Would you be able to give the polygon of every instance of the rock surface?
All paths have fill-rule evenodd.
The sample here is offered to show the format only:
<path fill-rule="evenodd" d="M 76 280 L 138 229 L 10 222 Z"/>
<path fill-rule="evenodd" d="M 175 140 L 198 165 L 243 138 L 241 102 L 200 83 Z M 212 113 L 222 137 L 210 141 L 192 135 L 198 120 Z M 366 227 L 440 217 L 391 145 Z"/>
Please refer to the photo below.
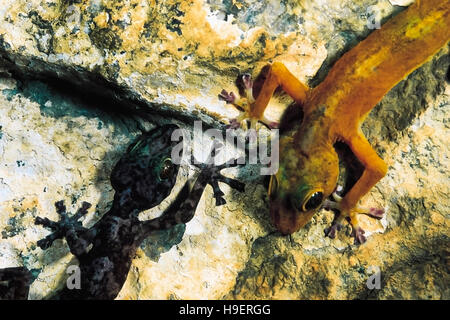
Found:
<path fill-rule="evenodd" d="M 222 88 L 236 91 L 234 82 L 238 73 L 249 72 L 256 76 L 267 62 L 283 61 L 301 81 L 318 84 L 340 56 L 368 35 L 375 19 L 386 20 L 410 1 L 365 0 L 349 1 L 256 1 L 250 0 L 210 1 L 125 1 L 1 0 L 0 5 L 0 192 L 0 267 L 24 266 L 31 270 L 35 278 L 29 294 L 29 299 L 42 299 L 65 284 L 67 266 L 77 263 L 63 241 L 58 241 L 46 252 L 37 247 L 35 242 L 49 233 L 32 223 L 37 215 L 57 219 L 53 203 L 63 198 L 72 210 L 83 200 L 94 204 L 84 222 L 88 227 L 101 217 L 111 203 L 113 194 L 108 178 L 112 167 L 136 135 L 156 124 L 169 121 L 188 122 L 197 118 L 217 128 L 238 112 L 216 97 Z M 352 245 L 349 226 L 333 240 L 324 237 L 324 230 L 333 220 L 333 212 L 321 210 L 308 225 L 290 237 L 281 237 L 270 224 L 264 179 L 256 166 L 228 170 L 228 174 L 247 182 L 245 195 L 225 188 L 227 205 L 215 208 L 211 188 L 207 189 L 192 222 L 150 236 L 138 251 L 127 280 L 117 299 L 388 299 L 393 298 L 450 299 L 449 254 L 449 145 L 448 124 L 450 100 L 449 69 L 449 48 L 444 48 L 434 58 L 395 87 L 371 113 L 363 128 L 370 141 L 389 166 L 389 172 L 363 200 L 361 205 L 385 207 L 388 215 L 380 221 L 360 218 L 369 235 L 367 243 L 359 247 Z M 272 99 L 267 115 L 275 120 L 290 101 L 283 94 Z M 381 290 L 370 290 L 365 282 L 378 269 L 381 273 Z"/>

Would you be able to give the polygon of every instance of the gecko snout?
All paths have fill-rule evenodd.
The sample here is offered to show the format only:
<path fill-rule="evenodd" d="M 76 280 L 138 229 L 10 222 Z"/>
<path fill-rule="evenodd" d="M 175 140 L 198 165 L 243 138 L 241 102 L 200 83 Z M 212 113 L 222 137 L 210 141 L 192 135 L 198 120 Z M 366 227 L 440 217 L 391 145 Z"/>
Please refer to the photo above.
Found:
<path fill-rule="evenodd" d="M 293 209 L 286 207 L 280 205 L 280 203 L 271 203 L 270 208 L 271 221 L 278 231 L 279 231 L 284 235 L 288 235 L 293 233 L 297 231 L 308 223 L 315 212 L 316 211 L 312 210 L 305 212 L 299 212 Z"/>

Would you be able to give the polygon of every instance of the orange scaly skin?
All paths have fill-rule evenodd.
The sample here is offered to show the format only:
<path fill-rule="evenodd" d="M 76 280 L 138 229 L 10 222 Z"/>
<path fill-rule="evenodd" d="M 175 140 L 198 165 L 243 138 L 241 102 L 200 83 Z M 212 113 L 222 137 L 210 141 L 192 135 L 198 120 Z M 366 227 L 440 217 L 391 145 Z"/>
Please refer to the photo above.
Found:
<path fill-rule="evenodd" d="M 327 201 L 327 206 L 339 209 L 340 213 L 337 223 L 349 216 L 354 232 L 356 243 L 365 242 L 364 231 L 358 226 L 357 213 L 371 214 L 358 206 L 358 201 L 386 174 L 387 166 L 372 148 L 362 133 L 360 126 L 369 112 L 391 88 L 424 63 L 450 40 L 450 0 L 419 0 L 415 3 L 369 35 L 366 39 L 344 55 L 333 67 L 324 81 L 314 89 L 309 89 L 292 75 L 282 63 L 273 63 L 259 95 L 254 103 L 250 104 L 249 116 L 254 122 L 262 118 L 268 103 L 275 89 L 279 86 L 303 107 L 304 119 L 295 129 L 280 137 L 280 168 L 276 175 L 272 176 L 269 189 L 271 218 L 274 224 L 283 234 L 290 234 L 298 230 L 307 223 L 326 198 L 330 196 L 335 189 L 339 173 L 338 158 L 333 146 L 336 141 L 341 141 L 346 143 L 365 168 L 360 178 L 342 200 L 335 195 L 336 202 Z"/>

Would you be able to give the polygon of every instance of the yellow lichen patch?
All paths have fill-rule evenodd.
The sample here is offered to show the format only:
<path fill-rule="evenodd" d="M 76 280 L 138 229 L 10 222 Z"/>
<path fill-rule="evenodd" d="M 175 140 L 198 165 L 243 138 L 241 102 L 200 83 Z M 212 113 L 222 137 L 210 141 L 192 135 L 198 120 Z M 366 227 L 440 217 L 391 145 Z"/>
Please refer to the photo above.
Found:
<path fill-rule="evenodd" d="M 23 7 L 24 3 L 20 1 L 17 1 L 12 3 L 7 7 L 4 9 L 7 9 L 7 12 L 5 12 L 5 17 L 9 18 L 10 19 L 17 19 L 19 15 L 19 13 L 24 13 L 25 11 Z"/>
<path fill-rule="evenodd" d="M 131 3 L 131 8 L 127 8 L 127 12 L 130 21 L 130 25 L 126 27 L 124 31 L 121 35 L 123 49 L 129 51 L 133 50 L 137 48 L 141 45 L 140 40 L 141 35 L 144 30 L 144 25 L 147 20 L 148 16 L 149 8 L 149 3 L 146 1 L 140 1 L 136 0 Z"/>
<path fill-rule="evenodd" d="M 223 22 L 216 21 L 219 28 L 217 29 L 213 28 L 212 23 L 213 19 L 208 20 L 207 12 L 203 5 L 202 1 L 195 0 L 197 1 L 192 1 L 183 2 L 180 7 L 181 11 L 185 12 L 185 15 L 182 19 L 181 31 L 183 32 L 183 36 L 186 42 L 196 43 L 196 54 L 202 57 L 206 57 L 210 56 L 212 52 L 220 52 L 228 49 L 230 43 L 236 40 L 240 34 L 238 29 L 231 27 L 231 23 L 228 23 L 231 28 L 222 28 Z"/>
<path fill-rule="evenodd" d="M 263 36 L 266 37 L 267 35 L 267 30 L 261 27 L 256 27 L 246 32 L 246 37 L 240 42 L 239 47 L 240 47 L 247 50 L 252 50 L 254 46 L 255 41 Z M 268 45 L 265 49 L 268 54 L 270 54 L 271 50 L 275 49 L 273 45 L 272 46 Z"/>
<path fill-rule="evenodd" d="M 417 183 L 406 181 L 408 182 L 406 182 L 399 184 L 398 185 L 397 190 L 401 190 L 406 193 L 412 196 L 416 196 L 420 194 L 420 190 L 418 193 L 417 188 Z"/>
<path fill-rule="evenodd" d="M 197 0 L 181 2 L 177 1 L 169 1 L 162 3 L 154 1 L 128 0 L 126 1 L 102 1 L 94 2 L 86 1 L 70 4 L 56 1 L 56 6 L 50 6 L 52 13 L 37 10 L 42 18 L 48 19 L 54 29 L 54 36 L 49 36 L 47 52 L 51 49 L 50 59 L 78 65 L 88 69 L 96 68 L 109 77 L 118 77 L 134 84 L 132 88 L 149 100 L 160 99 L 169 104 L 184 109 L 194 108 L 205 112 L 217 118 L 227 117 L 234 112 L 218 99 L 215 90 L 230 83 L 230 73 L 235 74 L 236 68 L 243 71 L 258 70 L 274 58 L 292 65 L 294 72 L 301 78 L 313 76 L 326 55 L 324 46 L 310 43 L 304 39 L 299 42 L 296 32 L 280 33 L 275 37 L 271 35 L 270 31 L 258 26 L 249 27 L 237 22 L 231 14 L 226 20 L 202 1 Z M 31 7 L 20 1 L 15 4 L 10 4 L 6 13 L 16 25 L 25 21 L 29 28 L 33 27 L 32 19 L 24 20 L 29 11 L 38 8 L 40 1 L 34 1 Z M 277 121 L 285 105 L 289 103 L 275 98 L 274 109 L 269 110 L 269 118 Z M 33 39 L 18 41 L 21 37 L 6 32 L 5 39 L 14 46 L 42 41 Z M 204 78 L 205 64 L 224 71 L 210 79 Z M 186 96 L 186 103 L 179 101 L 180 96 Z M 216 99 L 203 99 L 210 95 Z M 318 54 L 314 54 L 314 49 L 318 48 Z M 236 8 L 241 2 L 235 2 Z"/>
<path fill-rule="evenodd" d="M 19 201 L 15 200 L 2 203 L 2 212 L 7 213 L 9 218 L 12 218 L 16 216 L 21 213 L 36 210 L 40 210 L 41 208 L 39 204 L 39 198 L 34 195 L 24 198 Z M 29 216 L 25 216 L 23 222 L 28 223 L 33 223 L 32 219 L 34 219 L 32 215 L 27 215 Z"/>
<path fill-rule="evenodd" d="M 301 81 L 305 83 L 307 82 L 308 77 L 312 77 L 320 67 L 321 62 L 326 58 L 327 54 L 324 44 L 316 44 L 314 47 L 312 43 L 308 38 L 299 36 L 294 33 L 290 33 L 285 36 L 280 36 L 275 43 L 278 46 L 287 46 L 287 49 L 283 50 L 278 49 L 276 52 L 270 52 L 266 50 L 266 56 L 277 56 L 273 61 L 282 62 L 289 70 L 292 73 Z"/>
<path fill-rule="evenodd" d="M 450 223 L 448 220 L 446 220 L 442 214 L 438 212 L 432 211 L 430 213 L 431 219 L 433 223 L 433 224 L 442 226 L 446 225 L 448 227 Z"/>
<path fill-rule="evenodd" d="M 105 28 L 108 26 L 109 18 L 109 14 L 106 12 L 104 11 L 100 13 L 93 19 L 97 26 L 101 28 Z"/>
<path fill-rule="evenodd" d="M 425 126 L 420 127 L 416 132 L 413 140 L 415 144 L 421 144 L 426 139 L 433 136 L 435 130 L 434 128 L 427 125 L 423 125 Z"/>
<path fill-rule="evenodd" d="M 352 267 L 356 266 L 360 263 L 356 257 L 355 256 L 351 256 L 350 258 L 349 256 L 349 265 Z"/>
<path fill-rule="evenodd" d="M 230 0 L 232 1 L 232 5 L 239 9 L 243 8 L 243 4 L 240 2 L 236 0 Z"/>
<path fill-rule="evenodd" d="M 19 0 L 12 3 L 1 3 L 2 9 L 7 9 L 7 15 L 13 19 L 17 19 L 31 11 L 37 12 L 42 19 L 52 22 L 58 20 L 61 13 L 59 3 L 56 3 L 56 5 L 51 5 L 50 1 L 42 3 L 41 1 L 32 0 L 34 1 Z"/>

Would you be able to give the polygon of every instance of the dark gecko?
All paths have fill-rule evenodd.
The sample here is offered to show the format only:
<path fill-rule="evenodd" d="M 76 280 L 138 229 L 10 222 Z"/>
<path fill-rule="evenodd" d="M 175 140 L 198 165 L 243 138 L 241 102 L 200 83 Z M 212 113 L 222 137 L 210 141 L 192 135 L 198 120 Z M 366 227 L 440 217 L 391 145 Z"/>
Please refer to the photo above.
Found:
<path fill-rule="evenodd" d="M 208 164 L 198 164 L 199 172 L 194 178 L 187 181 L 173 202 L 164 213 L 157 218 L 141 222 L 138 218 L 139 213 L 160 204 L 170 193 L 175 183 L 180 166 L 171 161 L 171 151 L 181 141 L 171 141 L 172 133 L 179 128 L 175 125 L 164 125 L 144 134 L 135 141 L 116 165 L 111 174 L 111 183 L 116 192 L 112 207 L 91 229 L 84 228 L 79 219 L 86 214 L 91 205 L 85 201 L 75 215 L 69 216 L 62 200 L 54 203 L 61 220 L 57 223 L 46 218 L 37 217 L 35 223 L 51 229 L 52 233 L 37 243 L 43 249 L 49 248 L 56 239 L 66 238 L 71 253 L 76 256 L 79 262 L 81 285 L 81 289 L 70 289 L 66 287 L 51 298 L 56 299 L 113 299 L 117 296 L 125 281 L 137 249 L 144 239 L 154 231 L 167 229 L 181 223 L 187 223 L 193 218 L 196 208 L 205 188 L 208 184 L 212 186 L 217 205 L 224 205 L 223 192 L 219 189 L 218 181 L 223 182 L 240 191 L 244 191 L 244 184 L 220 174 L 221 169 L 236 166 L 237 161 L 216 166 Z M 214 145 L 209 160 L 218 146 Z M 6 269 L 0 271 L 0 277 Z"/>

